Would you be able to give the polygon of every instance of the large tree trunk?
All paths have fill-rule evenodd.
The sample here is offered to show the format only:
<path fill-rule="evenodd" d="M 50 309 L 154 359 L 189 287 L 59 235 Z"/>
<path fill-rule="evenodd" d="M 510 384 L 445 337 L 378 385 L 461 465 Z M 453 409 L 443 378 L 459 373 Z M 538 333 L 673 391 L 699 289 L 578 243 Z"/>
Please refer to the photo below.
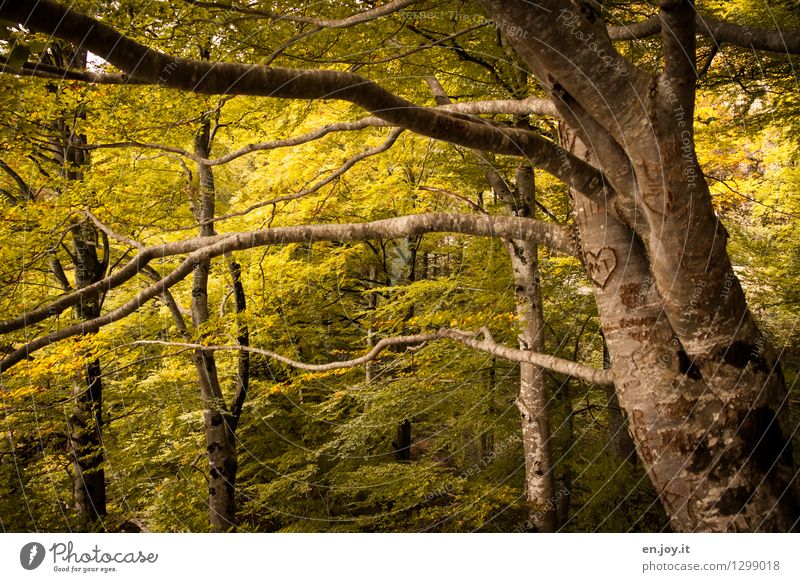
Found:
<path fill-rule="evenodd" d="M 618 399 L 615 387 L 611 385 L 606 387 L 606 403 L 608 424 L 606 430 L 607 446 L 609 450 L 619 457 L 635 464 L 637 460 L 635 446 L 628 430 L 627 423 Z M 603 366 L 607 369 L 611 369 L 611 361 L 607 345 L 604 338 L 603 343 Z"/>
<path fill-rule="evenodd" d="M 791 448 L 772 406 L 783 401 L 779 387 L 783 380 L 776 362 L 763 355 L 757 370 L 746 361 L 736 376 L 706 374 L 686 352 L 665 315 L 664 302 L 649 269 L 646 250 L 630 228 L 579 193 L 573 191 L 576 219 L 583 255 L 595 289 L 595 298 L 612 362 L 620 408 L 625 412 L 638 453 L 677 531 L 788 531 L 794 527 L 798 515 L 791 489 Z M 589 151 L 568 131 L 564 131 L 565 148 L 589 160 Z M 728 364 L 717 361 L 719 370 Z M 748 352 L 743 358 L 755 357 Z"/>
<path fill-rule="evenodd" d="M 494 21 L 512 23 L 531 34 L 510 39 L 518 52 L 552 96 L 560 117 L 577 136 L 566 134 L 567 148 L 601 168 L 610 188 L 604 205 L 576 191 L 572 195 L 584 261 L 592 280 L 603 330 L 608 343 L 620 406 L 626 414 L 638 453 L 677 531 L 786 531 L 796 528 L 800 512 L 791 484 L 794 476 L 784 381 L 777 359 L 756 327 L 726 251 L 727 234 L 712 209 L 710 194 L 695 155 L 693 129 L 695 89 L 695 8 L 686 0 L 659 3 L 664 67 L 657 77 L 634 66 L 615 50 L 595 4 L 545 0 L 532 4 L 519 0 L 480 0 Z M 592 147 L 591 155 L 577 138 Z"/>

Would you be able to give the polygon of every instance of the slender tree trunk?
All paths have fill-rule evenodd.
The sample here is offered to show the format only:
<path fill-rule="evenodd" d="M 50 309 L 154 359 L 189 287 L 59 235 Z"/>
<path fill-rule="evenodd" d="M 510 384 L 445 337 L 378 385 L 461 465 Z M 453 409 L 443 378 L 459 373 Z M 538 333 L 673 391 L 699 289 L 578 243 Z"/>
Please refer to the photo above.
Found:
<path fill-rule="evenodd" d="M 208 481 L 209 522 L 212 530 L 218 532 L 235 530 L 236 524 L 235 482 L 238 465 L 235 437 L 231 414 L 228 410 L 220 384 L 213 352 L 199 349 L 193 353 L 193 360 L 197 371 L 201 394 L 204 404 L 204 420 L 207 457 L 209 466 Z M 215 214 L 215 190 L 213 174 L 209 166 L 198 163 L 199 191 L 198 218 L 201 236 L 214 236 L 213 220 Z M 193 273 L 191 318 L 196 329 L 209 320 L 208 294 L 208 282 L 211 263 L 207 260 L 198 262 Z M 195 154 L 205 157 L 209 156 L 211 139 L 211 119 L 207 114 L 203 120 L 200 131 L 195 140 Z"/>
<path fill-rule="evenodd" d="M 77 378 L 73 384 L 72 393 L 73 404 L 67 419 L 67 430 L 73 462 L 73 490 L 79 530 L 94 530 L 106 515 L 106 485 L 103 463 L 104 459 L 102 406 L 103 388 L 100 360 L 95 359 L 86 364 L 82 377 Z M 80 289 L 102 279 L 108 267 L 109 249 L 107 236 L 102 235 L 103 257 L 98 254 L 98 233 L 93 224 L 86 221 L 71 226 L 72 250 L 70 257 L 74 270 L 74 288 Z M 75 132 L 74 126 L 68 122 L 68 114 L 51 122 L 53 157 L 59 163 L 58 173 L 66 183 L 81 181 L 89 159 L 88 152 L 79 147 L 87 144 L 86 136 Z M 59 66 L 69 65 L 78 70 L 86 67 L 86 53 L 53 43 L 49 57 Z M 83 298 L 75 310 L 76 317 L 84 321 L 93 319 L 101 315 L 101 297 L 95 295 Z M 54 274 L 66 291 L 70 288 L 69 282 L 55 254 L 52 261 Z M 82 104 L 72 113 L 75 119 L 86 119 L 86 107 Z"/>
<path fill-rule="evenodd" d="M 554 532 L 556 528 L 556 509 L 554 500 L 555 482 L 552 464 L 551 437 L 546 383 L 542 369 L 532 364 L 522 363 L 520 367 L 520 389 L 517 402 L 521 413 L 523 449 L 525 463 L 526 485 L 526 497 L 531 506 L 529 522 L 533 530 L 539 532 Z M 544 349 L 544 326 L 537 245 L 528 241 L 508 240 L 506 244 L 511 261 L 516 296 L 517 316 L 521 329 L 519 340 L 520 349 L 542 353 Z M 522 166 L 517 172 L 517 191 L 516 202 L 512 210 L 517 216 L 533 218 L 535 201 L 535 187 L 532 168 Z"/>
<path fill-rule="evenodd" d="M 85 366 L 84 377 L 75 382 L 73 390 L 73 405 L 68 420 L 68 432 L 73 459 L 73 486 L 76 508 L 81 529 L 90 530 L 106 515 L 106 490 L 103 464 L 104 454 L 102 435 L 102 394 L 103 388 L 100 360 L 95 358 Z M 91 224 L 84 222 L 72 227 L 74 265 L 75 269 L 75 287 L 80 289 L 104 277 L 108 255 L 108 245 L 104 244 L 106 257 L 100 262 L 97 253 L 97 231 Z M 101 309 L 99 296 L 85 298 L 76 308 L 77 316 L 84 321 L 100 316 Z"/>
<path fill-rule="evenodd" d="M 551 436 L 545 379 L 541 369 L 529 363 L 521 363 L 520 368 L 520 388 L 517 403 L 521 413 L 526 495 L 531 508 L 528 522 L 532 530 L 539 532 L 555 532 L 557 525 L 557 510 L 554 496 L 555 482 L 552 460 Z M 518 319 L 520 326 L 519 345 L 522 350 L 542 352 L 544 348 L 544 327 L 537 245 L 528 241 L 508 240 L 505 244 L 510 257 L 513 275 Z M 516 175 L 517 191 L 512 193 L 501 176 L 478 151 L 477 156 L 496 197 L 505 202 L 510 213 L 521 217 L 534 218 L 536 201 L 533 168 L 526 166 L 519 167 Z M 439 106 L 449 104 L 450 100 L 443 88 L 434 76 L 426 80 Z M 527 91 L 527 75 L 524 75 L 526 82 L 520 86 L 521 93 Z"/>
<path fill-rule="evenodd" d="M 394 285 L 399 284 L 412 284 L 416 279 L 416 257 L 419 243 L 417 239 L 406 237 L 398 241 L 395 250 L 395 256 L 389 266 L 390 283 Z M 412 421 L 406 417 L 396 428 L 395 439 L 392 444 L 396 460 L 402 462 L 407 462 L 411 460 L 412 431 Z M 404 316 L 404 322 L 412 318 L 414 314 L 413 305 Z"/>
<path fill-rule="evenodd" d="M 557 522 L 560 527 L 567 523 L 571 507 L 572 473 L 568 461 L 561 464 L 562 471 L 561 476 L 558 482 L 560 482 L 559 493 L 555 496 L 558 501 L 556 510 L 557 512 Z M 564 406 L 564 416 L 565 420 L 563 430 L 565 433 L 562 459 L 566 458 L 566 451 L 570 450 L 574 442 L 574 411 L 571 398 L 571 384 L 573 380 L 568 377 L 562 384 L 558 393 L 560 396 Z"/>
<path fill-rule="evenodd" d="M 106 493 L 103 461 L 104 457 L 102 434 L 102 384 L 99 360 L 95 360 L 86 365 L 85 377 L 75 382 L 73 393 L 74 403 L 68 419 L 68 434 L 73 460 L 73 491 L 80 529 L 86 531 L 92 528 L 106 516 Z"/>
<path fill-rule="evenodd" d="M 370 292 L 367 296 L 368 326 L 366 332 L 366 341 L 368 350 L 370 350 L 376 345 L 374 325 L 374 312 L 377 307 L 378 299 L 376 293 Z M 365 367 L 365 382 L 368 384 L 373 381 L 375 374 L 375 365 L 373 361 L 368 361 Z M 377 273 L 375 267 L 371 266 L 369 270 L 369 281 L 368 285 L 372 286 L 377 279 Z"/>
<path fill-rule="evenodd" d="M 492 357 L 490 365 L 487 372 L 487 398 L 486 417 L 487 423 L 491 424 L 495 421 L 496 411 L 495 401 L 496 379 L 496 357 Z M 483 459 L 494 451 L 494 433 L 492 429 L 487 429 L 481 432 L 480 439 L 480 458 Z"/>

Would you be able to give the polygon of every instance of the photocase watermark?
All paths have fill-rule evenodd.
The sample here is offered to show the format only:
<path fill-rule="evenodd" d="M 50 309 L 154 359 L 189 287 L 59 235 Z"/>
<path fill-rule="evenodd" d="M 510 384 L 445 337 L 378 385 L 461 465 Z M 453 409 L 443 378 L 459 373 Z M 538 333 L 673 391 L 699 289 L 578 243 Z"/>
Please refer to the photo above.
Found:
<path fill-rule="evenodd" d="M 547 512 L 553 511 L 557 506 L 558 502 L 565 498 L 567 496 L 569 496 L 569 490 L 563 486 L 557 491 L 554 496 L 547 500 L 544 507 L 531 514 L 527 520 L 515 528 L 511 533 L 523 533 L 536 527 L 536 520 L 541 517 Z"/>
<path fill-rule="evenodd" d="M 586 34 L 584 31 L 578 29 L 580 21 L 580 16 L 575 14 L 568 9 L 562 9 L 557 17 L 556 21 L 566 28 L 574 38 L 581 42 L 610 68 L 617 71 L 620 75 L 627 76 L 629 72 L 623 61 L 608 53 L 604 49 L 599 46 L 595 33 Z"/>
<path fill-rule="evenodd" d="M 20 563 L 23 568 L 27 570 L 34 570 L 40 566 L 44 560 L 46 553 L 44 546 L 37 542 L 30 542 L 23 546 L 20 552 Z"/>
<path fill-rule="evenodd" d="M 96 545 L 87 551 L 77 550 L 72 541 L 65 543 L 58 542 L 53 544 L 46 550 L 42 544 L 37 542 L 31 542 L 24 545 L 20 551 L 20 564 L 26 570 L 33 570 L 41 566 L 48 555 L 52 557 L 52 568 L 54 572 L 89 573 L 109 573 L 118 571 L 117 565 L 128 564 L 153 564 L 158 560 L 159 554 L 150 552 L 146 553 L 140 550 L 126 552 L 120 551 L 113 552 L 105 551 Z"/>
<path fill-rule="evenodd" d="M 464 479 L 475 476 L 481 472 L 492 463 L 505 451 L 519 442 L 519 437 L 515 435 L 503 441 L 497 445 L 490 451 L 483 456 L 480 460 L 461 472 L 458 476 Z M 428 493 L 424 496 L 424 503 L 442 496 L 452 493 L 455 489 L 455 482 L 452 480 Z"/>

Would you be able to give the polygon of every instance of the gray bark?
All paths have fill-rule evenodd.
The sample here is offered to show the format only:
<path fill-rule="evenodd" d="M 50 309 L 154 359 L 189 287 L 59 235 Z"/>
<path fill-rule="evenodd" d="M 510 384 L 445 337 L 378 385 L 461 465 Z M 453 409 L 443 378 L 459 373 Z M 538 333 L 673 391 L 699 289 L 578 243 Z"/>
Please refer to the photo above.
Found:
<path fill-rule="evenodd" d="M 534 531 L 545 533 L 556 531 L 556 505 L 554 501 L 555 481 L 552 463 L 552 450 L 547 388 L 542 368 L 530 363 L 520 363 L 520 391 L 518 397 L 518 406 L 521 412 L 523 451 L 525 462 L 526 486 L 526 497 L 530 505 L 529 523 Z M 544 325 L 537 245 L 529 241 L 513 240 L 505 241 L 511 262 L 516 300 L 517 317 L 520 324 L 519 346 L 522 351 L 544 352 Z M 535 206 L 535 187 L 532 168 L 523 166 L 517 172 L 517 195 L 510 209 L 518 216 L 532 218 Z"/>
<path fill-rule="evenodd" d="M 200 389 L 204 404 L 204 419 L 206 448 L 208 463 L 208 489 L 209 521 L 212 531 L 221 532 L 235 530 L 236 523 L 235 483 L 238 464 L 233 419 L 227 408 L 220 384 L 213 352 L 198 347 L 193 354 L 193 361 L 197 372 Z M 198 163 L 199 195 L 197 213 L 201 237 L 215 236 L 212 220 L 215 214 L 215 191 L 213 174 L 210 167 Z M 193 274 L 191 311 L 194 327 L 199 328 L 209 320 L 208 291 L 208 282 L 211 263 L 208 257 L 195 263 Z M 195 140 L 195 151 L 198 156 L 208 157 L 211 143 L 211 121 L 207 114 L 202 121 L 200 131 Z M 240 283 L 237 277 L 234 281 Z"/>

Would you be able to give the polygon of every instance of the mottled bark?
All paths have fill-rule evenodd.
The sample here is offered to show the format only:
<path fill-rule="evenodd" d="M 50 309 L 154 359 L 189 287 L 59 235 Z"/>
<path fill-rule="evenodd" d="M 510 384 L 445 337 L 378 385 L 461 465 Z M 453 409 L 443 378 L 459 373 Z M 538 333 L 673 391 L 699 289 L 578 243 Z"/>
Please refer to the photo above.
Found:
<path fill-rule="evenodd" d="M 97 530 L 106 514 L 106 486 L 104 469 L 103 424 L 102 406 L 103 386 L 100 360 L 92 359 L 86 364 L 82 374 L 77 375 L 72 386 L 72 406 L 67 418 L 67 431 L 72 459 L 73 477 L 73 492 L 79 531 Z M 109 258 L 109 246 L 107 237 L 102 235 L 102 255 L 98 252 L 101 242 L 97 229 L 88 220 L 71 225 L 72 252 L 68 254 L 74 269 L 74 285 L 70 286 L 69 281 L 56 255 L 52 257 L 52 272 L 62 287 L 82 291 L 101 280 L 106 274 Z M 66 185 L 83 180 L 84 171 L 89 161 L 88 153 L 79 147 L 86 144 L 86 136 L 76 133 L 66 114 L 49 122 L 53 160 L 58 163 L 58 174 Z M 46 57 L 61 67 L 68 64 L 78 69 L 85 69 L 86 53 L 53 42 Z M 74 304 L 75 316 L 82 322 L 93 320 L 101 315 L 101 294 L 95 292 L 85 294 Z M 85 105 L 79 104 L 71 114 L 77 119 L 86 119 Z M 49 89 L 55 92 L 55 87 Z"/>
<path fill-rule="evenodd" d="M 530 505 L 529 522 L 532 530 L 545 533 L 556 531 L 556 508 L 554 500 L 555 482 L 552 462 L 551 437 L 546 380 L 542 368 L 530 363 L 520 363 L 520 389 L 517 402 L 521 415 L 526 497 Z M 521 350 L 542 353 L 544 349 L 544 325 L 537 245 L 529 241 L 511 239 L 505 242 L 511 261 L 516 302 L 517 319 L 520 325 L 519 346 Z M 506 198 L 511 212 L 518 216 L 532 218 L 535 206 L 535 187 L 532 168 L 523 166 L 519 168 L 516 175 L 517 189 L 512 201 Z"/>
<path fill-rule="evenodd" d="M 77 378 L 73 385 L 73 405 L 68 419 L 67 428 L 73 460 L 73 488 L 80 529 L 86 531 L 94 528 L 106 514 L 106 487 L 103 463 L 104 453 L 102 434 L 102 397 L 103 387 L 100 360 L 95 359 L 86 364 L 83 377 Z M 100 279 L 105 273 L 109 247 L 105 244 L 105 256 L 102 261 L 97 258 L 97 233 L 93 226 L 85 222 L 72 228 L 75 287 L 79 289 Z M 76 315 L 83 320 L 90 320 L 100 315 L 101 308 L 99 296 L 86 296 L 76 307 Z"/>
<path fill-rule="evenodd" d="M 764 357 L 761 366 L 743 365 L 735 378 L 724 374 L 725 362 L 718 362 L 719 376 L 707 377 L 688 355 L 664 314 L 664 302 L 651 275 L 646 250 L 630 228 L 597 208 L 596 204 L 574 191 L 576 222 L 586 264 L 595 289 L 595 298 L 613 366 L 619 405 L 624 412 L 640 459 L 657 491 L 676 531 L 786 531 L 793 527 L 798 514 L 790 491 L 791 448 L 786 440 L 783 425 L 776 418 L 770 403 L 784 402 L 762 379 L 780 372 L 767 363 L 766 357 L 748 353 L 744 357 Z M 565 145 L 575 153 L 590 156 L 589 152 L 565 129 Z M 763 374 L 760 381 L 754 375 Z"/>
<path fill-rule="evenodd" d="M 73 491 L 78 520 L 78 528 L 82 531 L 93 530 L 106 514 L 106 492 L 104 468 L 104 452 L 102 434 L 102 387 L 100 361 L 96 359 L 87 364 L 84 377 L 77 378 L 74 384 L 72 397 L 74 403 L 68 417 L 67 428 L 73 467 Z"/>
<path fill-rule="evenodd" d="M 606 389 L 606 403 L 608 424 L 606 430 L 607 446 L 609 450 L 619 457 L 635 464 L 637 460 L 635 446 L 628 430 L 627 422 L 620 405 L 614 385 L 608 385 Z M 605 340 L 603 340 L 603 364 L 605 369 L 611 369 L 611 360 Z"/>
<path fill-rule="evenodd" d="M 235 484 L 238 465 L 234 427 L 231 423 L 233 419 L 227 407 L 220 384 L 213 352 L 199 348 L 193 352 L 193 360 L 198 376 L 198 380 L 204 405 L 204 421 L 208 471 L 208 491 L 209 521 L 212 531 L 221 532 L 235 530 L 236 522 Z M 215 191 L 213 174 L 210 167 L 198 163 L 197 167 L 199 180 L 198 190 L 197 215 L 201 237 L 211 237 L 215 234 L 211 220 L 215 214 Z M 194 326 L 198 328 L 209 320 L 208 294 L 208 282 L 211 263 L 209 258 L 196 262 L 193 272 L 191 313 Z M 195 141 L 195 151 L 198 156 L 208 157 L 211 143 L 211 119 L 205 114 Z"/>

